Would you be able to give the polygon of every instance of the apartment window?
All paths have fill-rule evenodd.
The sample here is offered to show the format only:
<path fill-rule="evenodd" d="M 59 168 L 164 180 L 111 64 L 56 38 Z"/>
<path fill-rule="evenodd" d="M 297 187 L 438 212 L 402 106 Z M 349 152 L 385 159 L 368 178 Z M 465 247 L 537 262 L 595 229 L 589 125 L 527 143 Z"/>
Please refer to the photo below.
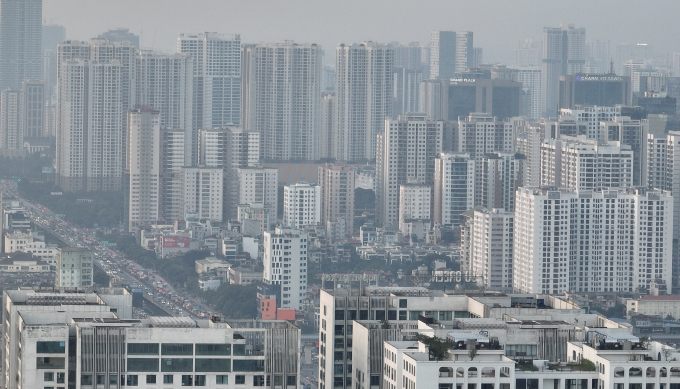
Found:
<path fill-rule="evenodd" d="M 245 383 L 245 375 L 236 375 L 235 378 L 235 384 L 238 385 L 244 385 Z"/>
<path fill-rule="evenodd" d="M 193 386 L 193 376 L 191 375 L 182 375 L 181 386 Z"/>
<path fill-rule="evenodd" d="M 231 359 L 201 359 L 197 358 L 195 361 L 195 372 L 231 372 Z"/>
<path fill-rule="evenodd" d="M 46 372 L 45 371 L 43 380 L 46 381 L 54 381 L 54 373 L 52 372 Z"/>
<path fill-rule="evenodd" d="M 36 345 L 36 353 L 65 353 L 65 342 L 55 341 L 38 341 Z"/>
<path fill-rule="evenodd" d="M 109 385 L 117 385 L 118 379 L 118 375 L 116 374 L 109 374 Z"/>
<path fill-rule="evenodd" d="M 233 347 L 233 355 L 236 356 L 245 356 L 245 344 L 234 344 Z"/>
<path fill-rule="evenodd" d="M 195 386 L 206 386 L 206 376 L 204 375 L 195 375 L 195 381 L 194 379 Z"/>
<path fill-rule="evenodd" d="M 216 378 L 216 384 L 228 384 L 228 375 L 217 375 Z"/>
<path fill-rule="evenodd" d="M 146 383 L 149 384 L 155 384 L 157 382 L 156 379 L 156 375 L 146 375 Z"/>
<path fill-rule="evenodd" d="M 246 372 L 260 371 L 264 371 L 264 360 L 233 360 L 233 371 Z"/>
<path fill-rule="evenodd" d="M 156 358 L 127 358 L 127 372 L 157 372 L 159 368 L 159 360 Z"/>
<path fill-rule="evenodd" d="M 231 355 L 231 344 L 196 344 L 196 355 Z"/>
<path fill-rule="evenodd" d="M 193 371 L 193 359 L 189 358 L 161 358 L 161 372 L 188 372 Z"/>
<path fill-rule="evenodd" d="M 138 376 L 136 375 L 127 375 L 126 380 L 126 385 L 129 386 L 138 386 Z"/>
<path fill-rule="evenodd" d="M 61 372 L 62 373 L 58 372 L 56 378 L 57 376 L 56 382 L 59 383 L 65 383 L 65 373 Z"/>
<path fill-rule="evenodd" d="M 163 378 L 163 383 L 166 384 L 172 384 L 173 382 L 173 375 L 164 375 Z"/>
<path fill-rule="evenodd" d="M 264 376 L 262 375 L 255 375 L 253 378 L 253 386 L 264 386 L 265 382 Z"/>

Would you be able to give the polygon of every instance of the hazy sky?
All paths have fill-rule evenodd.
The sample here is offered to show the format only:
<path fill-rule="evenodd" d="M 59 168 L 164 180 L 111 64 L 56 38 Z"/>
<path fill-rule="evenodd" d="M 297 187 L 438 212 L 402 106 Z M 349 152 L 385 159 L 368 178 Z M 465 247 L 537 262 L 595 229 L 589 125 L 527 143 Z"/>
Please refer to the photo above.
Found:
<path fill-rule="evenodd" d="M 210 31 L 240 34 L 244 43 L 290 39 L 300 42 L 312 42 L 321 44 L 332 61 L 336 44 L 342 42 L 349 43 L 371 40 L 382 42 L 397 41 L 413 41 L 428 42 L 430 30 L 468 30 L 474 32 L 475 47 L 484 47 L 484 61 L 511 61 L 512 50 L 518 40 L 527 37 L 540 38 L 543 27 L 571 23 L 586 28 L 587 40 L 609 40 L 613 42 L 650 43 L 658 54 L 680 50 L 680 1 L 673 0 L 378 0 L 163 0 L 44 0 L 43 16 L 46 22 L 65 25 L 68 39 L 88 39 L 112 28 L 124 27 L 141 36 L 141 47 L 165 51 L 174 51 L 177 33 Z"/>

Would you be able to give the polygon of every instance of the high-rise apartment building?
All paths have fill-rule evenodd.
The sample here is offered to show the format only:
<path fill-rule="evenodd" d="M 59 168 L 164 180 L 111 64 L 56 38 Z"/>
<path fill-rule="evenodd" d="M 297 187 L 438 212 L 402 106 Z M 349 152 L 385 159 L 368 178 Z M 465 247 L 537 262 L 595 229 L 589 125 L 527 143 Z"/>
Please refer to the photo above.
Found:
<path fill-rule="evenodd" d="M 387 227 L 398 227 L 399 185 L 411 182 L 426 184 L 432 184 L 434 177 L 434 161 L 442 150 L 442 139 L 444 128 L 444 122 L 428 120 L 426 116 L 422 114 L 401 115 L 396 119 L 386 119 L 384 125 L 384 131 L 378 134 L 376 166 L 376 220 L 378 224 Z"/>
<path fill-rule="evenodd" d="M 541 116 L 542 112 L 541 88 L 542 72 L 540 67 L 533 66 L 527 67 L 519 67 L 515 69 L 513 81 L 516 81 L 522 83 L 522 100 L 521 115 L 537 121 Z"/>
<path fill-rule="evenodd" d="M 18 90 L 7 89 L 0 92 L 0 147 L 2 155 L 11 155 L 20 156 L 23 149 L 23 139 L 24 137 L 22 128 L 23 120 L 21 113 L 22 101 L 22 93 Z"/>
<path fill-rule="evenodd" d="M 128 155 L 126 169 L 129 175 L 128 231 L 132 232 L 148 223 L 161 220 L 161 151 L 160 118 L 159 111 L 148 108 L 140 108 L 133 111 L 128 111 Z"/>
<path fill-rule="evenodd" d="M 355 171 L 353 167 L 348 165 L 328 163 L 318 167 L 317 174 L 317 183 L 321 188 L 321 222 L 325 225 L 330 222 L 335 222 L 340 219 L 344 220 L 345 230 L 346 235 L 351 234 L 353 230 L 354 208 L 355 180 Z"/>
<path fill-rule="evenodd" d="M 184 143 L 191 152 L 195 140 L 192 135 L 193 68 L 193 62 L 190 55 L 181 53 L 165 54 L 146 50 L 142 50 L 137 57 L 136 102 L 141 106 L 151 107 L 159 112 L 161 127 L 184 132 L 186 137 Z M 192 165 L 191 153 L 187 152 L 185 164 Z"/>
<path fill-rule="evenodd" d="M 93 286 L 93 251 L 83 248 L 68 247 L 58 249 L 57 254 L 55 285 L 58 288 L 88 288 Z"/>
<path fill-rule="evenodd" d="M 482 287 L 486 290 L 506 292 L 513 292 L 513 285 L 514 213 L 498 209 L 479 208 L 471 211 L 471 216 L 464 227 L 470 230 L 466 233 L 461 233 L 461 246 L 466 246 L 460 251 L 469 253 L 469 258 L 461 259 L 461 263 L 466 263 L 470 267 L 462 270 L 472 271 L 476 275 L 481 276 L 477 281 L 478 286 Z"/>
<path fill-rule="evenodd" d="M 489 114 L 483 114 L 473 113 L 468 116 L 458 119 L 457 141 L 455 143 L 458 148 L 453 151 L 469 154 L 471 158 L 476 159 L 480 158 L 487 154 L 495 152 L 513 152 L 514 142 L 514 130 L 512 122 L 499 120 Z"/>
<path fill-rule="evenodd" d="M 394 67 L 394 99 L 391 117 L 395 117 L 409 113 L 416 112 L 420 112 L 420 100 L 421 94 L 420 85 L 423 80 L 423 73 L 419 70 L 414 70 L 402 67 Z"/>
<path fill-rule="evenodd" d="M 32 138 L 45 136 L 45 125 L 44 120 L 46 115 L 45 110 L 46 95 L 45 94 L 46 86 L 44 82 L 40 80 L 29 80 L 27 79 L 22 81 L 22 94 L 21 109 L 23 133 L 24 137 Z"/>
<path fill-rule="evenodd" d="M 576 190 L 607 188 L 628 188 L 633 186 L 633 152 L 629 145 L 623 145 L 615 141 L 605 142 L 563 136 L 559 139 L 545 140 L 541 146 L 541 174 L 540 185 L 545 187 L 570 188 Z"/>
<path fill-rule="evenodd" d="M 436 79 L 438 78 L 447 79 L 453 78 L 455 72 L 461 72 L 474 67 L 473 33 L 468 31 L 432 31 L 431 35 L 430 58 L 430 79 Z"/>
<path fill-rule="evenodd" d="M 525 159 L 523 178 L 524 186 L 531 187 L 536 187 L 540 185 L 541 165 L 541 146 L 543 139 L 543 129 L 538 125 L 527 125 L 526 128 L 517 135 L 516 140 L 516 149 L 517 153 L 523 155 Z"/>
<path fill-rule="evenodd" d="M 24 79 L 41 79 L 43 71 L 42 64 L 42 0 L 27 0 L 23 1 L 3 0 L 0 4 L 0 91 L 9 88 L 19 90 Z"/>
<path fill-rule="evenodd" d="M 580 292 L 630 292 L 649 288 L 651 282 L 661 280 L 670 286 L 672 278 L 672 250 L 673 241 L 671 223 L 673 212 L 673 200 L 669 192 L 660 190 L 622 189 L 594 191 L 584 190 L 577 192 L 569 189 L 541 188 L 520 188 L 517 193 L 515 220 L 513 285 L 515 290 L 525 293 L 543 293 L 558 294 L 565 291 Z"/>
<path fill-rule="evenodd" d="M 585 135 L 590 139 L 602 139 L 599 132 L 600 128 L 600 122 L 607 121 L 612 121 L 617 116 L 621 116 L 621 106 L 598 106 L 587 105 L 583 106 L 577 106 L 573 109 L 559 109 L 559 119 L 570 119 L 577 122 L 581 122 L 587 124 L 586 132 L 565 133 L 565 131 L 560 131 L 560 134 L 572 136 Z M 551 137 L 556 138 L 559 136 L 554 133 Z"/>
<path fill-rule="evenodd" d="M 510 212 L 514 211 L 515 207 L 515 193 L 518 188 L 524 185 L 524 174 L 526 161 L 525 157 L 519 154 L 502 152 L 486 154 L 480 161 L 482 176 L 477 176 L 475 194 L 475 205 L 484 207 L 488 209 L 501 209 Z"/>
<path fill-rule="evenodd" d="M 430 120 L 446 120 L 448 117 L 448 89 L 449 81 L 439 79 L 441 80 L 423 80 L 420 85 L 420 107 L 419 112 L 425 113 Z"/>
<path fill-rule="evenodd" d="M 258 166 L 254 167 L 241 167 L 237 169 L 238 188 L 238 204 L 261 204 L 268 209 L 270 217 L 274 220 L 276 220 L 278 213 L 278 169 Z"/>
<path fill-rule="evenodd" d="M 394 50 L 392 46 L 369 42 L 348 45 L 342 44 L 338 46 L 336 60 L 336 94 L 335 98 L 336 122 L 335 134 L 332 138 L 333 142 L 333 159 L 345 161 L 376 160 L 376 135 L 384 129 L 385 118 L 391 115 L 394 81 L 393 74 Z"/>
<path fill-rule="evenodd" d="M 475 203 L 475 185 L 477 178 L 475 174 L 477 162 L 466 153 L 441 153 L 439 157 L 435 159 L 434 166 L 434 222 L 446 226 L 459 226 L 461 219 L 461 214 L 473 208 Z"/>
<path fill-rule="evenodd" d="M 228 125 L 239 125 L 240 121 L 241 83 L 241 43 L 240 35 L 225 35 L 212 32 L 207 32 L 196 34 L 178 34 L 177 52 L 189 54 L 193 60 L 192 115 L 192 127 L 193 135 L 192 139 L 197 140 L 198 130 L 222 127 Z M 197 142 L 194 142 L 192 150 L 192 161 L 196 161 L 197 155 Z"/>
<path fill-rule="evenodd" d="M 277 308 L 301 310 L 302 306 L 302 301 L 307 289 L 308 235 L 299 230 L 276 228 L 274 233 L 264 232 L 263 242 L 264 250 L 263 263 L 264 267 L 263 278 L 264 283 L 272 286 L 277 296 Z"/>
<path fill-rule="evenodd" d="M 525 39 L 520 41 L 519 41 L 514 51 L 514 66 L 519 67 L 529 67 L 527 66 L 536 67 L 534 66 L 541 67 L 542 49 L 542 44 L 541 40 Z"/>
<path fill-rule="evenodd" d="M 543 111 L 542 117 L 553 117 L 557 114 L 559 91 L 559 77 L 563 75 L 569 75 L 584 72 L 585 62 L 585 28 L 576 28 L 572 25 L 556 28 L 545 27 L 543 33 L 542 89 Z"/>
<path fill-rule="evenodd" d="M 398 228 L 402 233 L 415 235 L 420 239 L 424 238 L 424 234 L 430 229 L 432 220 L 432 184 L 407 183 L 399 185 L 399 199 Z"/>
<path fill-rule="evenodd" d="M 237 169 L 243 167 L 256 167 L 259 162 L 260 136 L 259 132 L 247 131 L 233 127 L 217 128 L 199 131 L 199 164 L 211 167 L 223 168 L 224 172 L 224 204 L 223 208 L 224 220 L 235 220 L 237 215 L 237 206 L 239 202 Z"/>
<path fill-rule="evenodd" d="M 633 163 L 632 167 L 633 179 L 632 185 L 637 187 L 645 185 L 646 179 L 646 171 L 645 167 L 647 150 L 646 143 L 647 135 L 649 132 L 649 123 L 646 119 L 640 120 L 633 120 L 629 117 L 625 116 L 617 116 L 611 121 L 600 122 L 600 139 L 607 141 L 616 141 L 623 145 L 628 145 L 633 153 Z"/>
<path fill-rule="evenodd" d="M 266 43 L 245 46 L 243 50 L 243 70 L 242 125 L 245 130 L 260 132 L 262 159 L 267 160 L 318 160 L 320 148 L 321 103 L 322 65 L 323 50 L 318 44 L 297 44 L 292 41 L 285 41 L 277 43 Z"/>
<path fill-rule="evenodd" d="M 185 218 L 197 218 L 202 220 L 223 221 L 223 189 L 224 171 L 220 168 L 215 168 L 203 166 L 185 167 L 182 170 L 182 200 Z"/>
<path fill-rule="evenodd" d="M 65 61 L 60 64 L 58 103 L 56 169 L 58 184 L 65 190 L 120 190 L 123 167 L 122 103 L 120 86 L 121 66 L 118 60 L 103 62 L 78 59 Z"/>
<path fill-rule="evenodd" d="M 333 138 L 336 134 L 335 99 L 335 94 L 330 93 L 323 96 L 321 102 L 321 121 L 319 135 L 320 140 L 319 147 L 319 154 L 321 159 L 332 158 L 333 146 L 335 142 Z"/>
<path fill-rule="evenodd" d="M 45 83 L 45 91 L 46 99 L 52 106 L 56 97 L 57 73 L 57 59 L 58 45 L 66 40 L 66 30 L 64 26 L 52 24 L 43 24 L 42 29 L 42 63 L 43 74 L 41 78 Z"/>
<path fill-rule="evenodd" d="M 321 187 L 317 185 L 311 185 L 307 183 L 296 183 L 296 184 L 284 186 L 283 213 L 283 225 L 290 228 L 299 229 L 308 226 L 313 226 L 318 225 L 321 221 Z"/>
<path fill-rule="evenodd" d="M 160 188 L 159 192 L 160 200 L 160 215 L 161 219 L 169 221 L 180 220 L 184 218 L 184 208 L 182 202 L 182 169 L 185 165 L 185 151 L 186 131 L 180 130 L 165 129 L 161 128 L 160 135 Z"/>

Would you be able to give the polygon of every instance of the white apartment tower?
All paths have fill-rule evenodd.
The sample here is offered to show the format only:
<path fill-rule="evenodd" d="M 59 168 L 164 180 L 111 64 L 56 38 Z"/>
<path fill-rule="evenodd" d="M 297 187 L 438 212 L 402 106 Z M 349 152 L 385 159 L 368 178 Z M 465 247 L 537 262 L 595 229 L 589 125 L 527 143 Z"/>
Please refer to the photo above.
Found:
<path fill-rule="evenodd" d="M 540 119 L 543 111 L 541 96 L 542 90 L 541 88 L 542 74 L 541 68 L 532 66 L 525 67 L 514 68 L 513 81 L 522 82 L 522 93 L 523 99 L 522 104 L 521 115 L 536 120 Z"/>
<path fill-rule="evenodd" d="M 446 226 L 459 226 L 461 221 L 461 214 L 474 207 L 476 178 L 475 171 L 476 162 L 469 154 L 461 153 L 441 153 L 440 157 L 435 159 L 434 164 L 434 222 Z"/>
<path fill-rule="evenodd" d="M 93 286 L 93 254 L 90 249 L 69 247 L 57 249 L 57 258 L 55 283 L 55 287 L 60 288 L 88 288 Z"/>
<path fill-rule="evenodd" d="M 455 152 L 465 153 L 469 154 L 471 158 L 478 159 L 489 153 L 500 152 L 513 152 L 514 144 L 514 128 L 511 121 L 499 121 L 497 118 L 485 113 L 474 113 L 464 118 L 459 118 L 458 125 L 457 141 L 455 143 L 458 148 Z"/>
<path fill-rule="evenodd" d="M 439 78 L 448 80 L 454 77 L 454 73 L 458 72 L 462 72 L 475 66 L 474 65 L 473 33 L 468 31 L 431 31 L 430 61 L 430 78 L 435 79 Z"/>
<path fill-rule="evenodd" d="M 600 123 L 604 121 L 613 121 L 617 116 L 621 116 L 621 106 L 608 107 L 604 106 L 578 106 L 574 109 L 566 109 L 564 108 L 559 110 L 559 119 L 569 119 L 586 124 L 587 126 L 585 135 L 590 139 L 604 139 L 600 134 Z"/>
<path fill-rule="evenodd" d="M 3 0 L 0 4 L 0 91 L 8 88 L 17 90 L 21 88 L 21 84 L 24 79 L 41 79 L 43 71 L 42 66 L 42 0 L 25 0 L 21 1 Z"/>
<path fill-rule="evenodd" d="M 607 141 L 618 141 L 622 145 L 630 146 L 630 148 L 633 153 L 633 186 L 644 186 L 646 181 L 645 160 L 646 162 L 647 149 L 646 144 L 647 134 L 650 132 L 648 120 L 631 120 L 631 118 L 626 116 L 617 116 L 610 121 L 604 121 L 600 122 L 600 139 Z"/>
<path fill-rule="evenodd" d="M 278 213 L 278 169 L 274 168 L 258 167 L 242 167 L 237 169 L 238 187 L 238 204 L 261 204 L 269 210 L 269 215 L 275 219 Z"/>
<path fill-rule="evenodd" d="M 243 167 L 254 167 L 259 164 L 260 136 L 259 132 L 245 131 L 239 128 L 226 127 L 224 128 L 203 130 L 199 131 L 199 164 L 211 167 L 222 168 L 224 172 L 224 204 L 223 208 L 224 220 L 236 219 L 238 199 L 238 182 L 237 169 Z"/>
<path fill-rule="evenodd" d="M 627 188 L 633 186 L 633 152 L 629 145 L 621 145 L 618 141 L 602 142 L 580 138 L 563 136 L 559 139 L 545 140 L 541 146 L 541 186 L 552 186 L 560 188 L 571 188 L 575 190 L 606 188 Z"/>
<path fill-rule="evenodd" d="M 541 127 L 537 125 L 528 125 L 523 132 L 517 135 L 516 140 L 516 151 L 525 157 L 525 166 L 523 177 L 524 186 L 535 187 L 540 185 L 541 165 L 541 146 L 543 139 L 543 131 Z"/>
<path fill-rule="evenodd" d="M 181 53 L 165 54 L 147 50 L 142 50 L 137 57 L 137 67 L 136 102 L 141 106 L 151 107 L 159 112 L 161 128 L 166 128 L 185 132 L 185 139 L 184 143 L 191 151 L 193 146 L 192 129 L 193 73 L 193 62 L 190 55 Z M 187 165 L 191 165 L 191 153 L 185 153 Z"/>
<path fill-rule="evenodd" d="M 673 200 L 669 192 L 660 190 L 622 189 L 596 191 L 547 188 L 520 188 L 517 193 L 517 207 L 515 213 L 514 260 L 513 281 L 515 290 L 524 293 L 536 293 L 557 294 L 567 291 L 576 292 L 632 292 L 642 288 L 649 288 L 649 284 L 656 280 L 663 280 L 670 286 L 672 278 L 672 249 L 673 241 L 671 225 L 673 212 Z"/>
<path fill-rule="evenodd" d="M 184 218 L 197 218 L 202 220 L 221 221 L 223 220 L 223 170 L 219 168 L 214 168 L 202 166 L 196 167 L 184 167 L 182 170 L 182 201 L 184 208 Z"/>
<path fill-rule="evenodd" d="M 399 230 L 403 233 L 407 233 L 408 229 L 407 223 L 419 222 L 430 228 L 432 219 L 431 207 L 432 201 L 432 185 L 428 184 L 408 183 L 399 185 L 399 220 L 398 224 Z"/>
<path fill-rule="evenodd" d="M 290 228 L 301 229 L 302 227 L 318 225 L 321 221 L 321 187 L 317 185 L 311 185 L 307 183 L 296 183 L 296 184 L 284 186 L 283 217 L 283 225 Z"/>
<path fill-rule="evenodd" d="M 479 286 L 491 291 L 513 292 L 513 285 L 514 213 L 498 209 L 492 209 L 482 208 L 473 210 L 470 225 L 469 239 L 463 239 L 461 245 L 467 247 L 460 250 L 469 253 L 469 257 L 464 262 L 469 264 L 469 269 L 460 269 L 472 271 L 476 275 L 483 276 L 478 281 Z"/>
<path fill-rule="evenodd" d="M 23 149 L 23 136 L 21 111 L 22 101 L 22 93 L 17 90 L 7 89 L 0 92 L 0 148 L 4 155 L 12 155 L 13 152 L 19 155 Z"/>
<path fill-rule="evenodd" d="M 336 95 L 335 99 L 336 119 L 335 134 L 332 138 L 333 142 L 333 159 L 344 161 L 376 160 L 376 135 L 384 129 L 385 118 L 392 114 L 394 50 L 392 46 L 369 42 L 349 45 L 341 44 L 337 47 L 336 64 Z"/>
<path fill-rule="evenodd" d="M 273 286 L 280 298 L 276 303 L 279 308 L 300 310 L 302 306 L 302 301 L 307 289 L 308 236 L 299 230 L 276 228 L 274 233 L 264 232 L 263 246 L 264 250 L 263 263 L 264 267 L 263 278 L 264 283 Z"/>
<path fill-rule="evenodd" d="M 523 156 L 513 153 L 504 153 L 500 152 L 485 155 L 479 162 L 482 164 L 482 174 L 478 177 L 475 198 L 475 205 L 485 207 L 489 209 L 502 209 L 510 212 L 514 211 L 515 205 L 515 193 L 518 187 L 524 186 L 524 175 L 526 160 Z"/>
<path fill-rule="evenodd" d="M 386 227 L 398 227 L 399 185 L 411 182 L 432 184 L 434 176 L 434 161 L 442 150 L 442 140 L 445 122 L 428 120 L 424 114 L 400 115 L 397 119 L 385 119 L 384 124 L 384 130 L 379 133 L 377 139 L 376 180 L 376 219 L 379 224 Z"/>
<path fill-rule="evenodd" d="M 194 140 L 197 136 L 197 130 L 205 128 L 215 128 L 227 125 L 240 125 L 241 61 L 241 42 L 240 35 L 225 35 L 212 32 L 194 34 L 178 34 L 177 52 L 189 54 L 193 61 L 193 89 L 192 129 L 194 133 Z M 197 149 L 193 149 L 194 157 L 195 162 Z"/>
<path fill-rule="evenodd" d="M 245 46 L 243 50 L 243 70 L 242 125 L 245 130 L 260 132 L 262 160 L 317 160 L 321 157 L 320 152 L 321 142 L 319 129 L 321 122 L 322 47 L 316 44 L 297 44 L 292 41 L 285 41 L 277 43 L 265 43 Z"/>
<path fill-rule="evenodd" d="M 352 234 L 353 229 L 354 209 L 355 177 L 356 172 L 352 166 L 348 165 L 327 163 L 318 167 L 317 172 L 317 183 L 321 188 L 321 222 L 325 225 L 330 222 L 335 222 L 343 218 L 346 230 L 345 231 L 346 236 Z"/>
<path fill-rule="evenodd" d="M 185 165 L 185 151 L 186 131 L 182 130 L 161 129 L 160 134 L 160 188 L 159 192 L 160 200 L 160 215 L 162 220 L 171 221 L 180 220 L 184 218 L 184 207 L 182 203 L 182 169 Z"/>
<path fill-rule="evenodd" d="M 102 62 L 77 59 L 64 61 L 60 65 L 58 92 L 56 172 L 58 184 L 65 190 L 120 190 L 123 167 L 123 110 L 121 96 L 121 66 L 118 60 Z"/>
<path fill-rule="evenodd" d="M 545 27 L 543 33 L 543 47 L 542 80 L 541 86 L 542 90 L 543 112 L 542 117 L 552 117 L 556 116 L 558 104 L 559 88 L 559 77 L 562 75 L 569 75 L 579 73 L 583 73 L 585 66 L 585 28 L 576 28 L 572 25 L 556 28 Z"/>
<path fill-rule="evenodd" d="M 335 114 L 335 94 L 330 93 L 323 96 L 321 102 L 321 121 L 319 138 L 320 138 L 319 151 L 320 159 L 331 158 L 334 141 L 332 137 L 336 134 L 335 129 L 336 125 Z"/>
<path fill-rule="evenodd" d="M 161 220 L 161 160 L 160 155 L 161 151 L 160 120 L 159 111 L 146 108 L 141 108 L 128 112 L 128 154 L 127 170 L 129 174 L 129 190 L 128 231 L 133 232 L 148 223 Z"/>

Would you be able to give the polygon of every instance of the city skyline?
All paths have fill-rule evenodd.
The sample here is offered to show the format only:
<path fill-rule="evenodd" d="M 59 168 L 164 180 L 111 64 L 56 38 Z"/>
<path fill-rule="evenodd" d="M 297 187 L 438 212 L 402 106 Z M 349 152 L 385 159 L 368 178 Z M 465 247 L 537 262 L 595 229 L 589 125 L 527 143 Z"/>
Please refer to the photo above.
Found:
<path fill-rule="evenodd" d="M 321 44 L 325 52 L 324 63 L 333 64 L 334 48 L 340 43 L 348 44 L 369 40 L 385 43 L 395 40 L 405 42 L 411 41 L 428 42 L 432 30 L 474 31 L 475 35 L 475 47 L 484 47 L 486 62 L 510 62 L 517 42 L 525 38 L 541 39 L 542 27 L 573 23 L 588 30 L 588 40 L 610 40 L 614 43 L 650 43 L 661 53 L 679 51 L 672 37 L 680 35 L 680 29 L 671 18 L 680 12 L 680 4 L 652 0 L 658 25 L 665 28 L 650 28 L 639 20 L 637 5 L 606 0 L 593 3 L 582 0 L 566 3 L 545 3 L 526 0 L 511 2 L 492 1 L 491 7 L 486 3 L 447 4 L 429 0 L 416 7 L 405 1 L 393 2 L 375 1 L 368 5 L 354 0 L 328 5 L 323 9 L 309 0 L 296 0 L 278 4 L 266 4 L 262 1 L 248 2 L 218 2 L 197 7 L 187 3 L 150 0 L 140 3 L 127 0 L 108 5 L 100 2 L 89 2 L 81 0 L 44 0 L 43 18 L 47 23 L 64 24 L 68 39 L 88 39 L 113 28 L 126 27 L 132 32 L 141 35 L 141 47 L 168 52 L 174 49 L 178 32 L 213 31 L 226 34 L 241 34 L 244 42 L 253 43 L 289 40 Z M 617 18 L 600 18 L 615 9 Z M 403 28 L 395 28 L 394 21 L 404 21 Z M 365 10 L 360 14 L 355 13 L 355 9 Z M 441 11 L 432 13 L 433 6 Z M 470 15 L 485 15 L 478 19 Z M 72 13 L 73 8 L 83 12 Z M 92 15 L 88 19 L 81 15 Z"/>

